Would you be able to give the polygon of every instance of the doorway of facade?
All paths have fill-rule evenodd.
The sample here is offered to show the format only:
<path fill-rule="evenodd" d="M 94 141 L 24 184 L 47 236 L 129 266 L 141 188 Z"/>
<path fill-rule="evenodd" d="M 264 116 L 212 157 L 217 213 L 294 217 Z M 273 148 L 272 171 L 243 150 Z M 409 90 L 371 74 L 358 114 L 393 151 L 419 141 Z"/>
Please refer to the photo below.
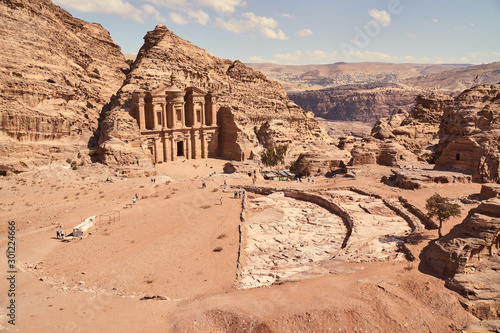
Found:
<path fill-rule="evenodd" d="M 182 141 L 178 141 L 177 144 L 177 154 L 178 158 L 180 156 L 184 156 L 184 142 Z"/>

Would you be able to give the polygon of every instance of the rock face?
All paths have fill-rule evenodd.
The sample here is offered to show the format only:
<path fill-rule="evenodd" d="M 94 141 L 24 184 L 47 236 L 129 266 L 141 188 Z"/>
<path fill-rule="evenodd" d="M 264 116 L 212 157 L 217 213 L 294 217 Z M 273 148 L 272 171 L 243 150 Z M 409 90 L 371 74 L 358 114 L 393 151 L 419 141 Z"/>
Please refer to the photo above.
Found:
<path fill-rule="evenodd" d="M 122 71 L 128 68 L 119 46 L 114 43 L 107 31 L 98 24 L 86 22 L 75 18 L 48 0 L 2 0 L 0 4 L 0 38 L 2 46 L 0 50 L 0 131 L 3 144 L 18 149 L 17 141 L 32 144 L 50 140 L 60 140 L 71 137 L 71 143 L 80 143 L 86 145 L 98 126 L 98 119 L 102 108 L 122 84 L 125 77 Z M 16 160 L 15 151 L 11 151 L 4 157 Z"/>
<path fill-rule="evenodd" d="M 162 25 L 158 25 L 154 30 L 147 33 L 144 44 L 139 53 L 124 84 L 118 93 L 118 98 L 114 105 L 112 113 L 119 112 L 129 114 L 114 118 L 130 123 L 136 121 L 131 117 L 135 111 L 131 106 L 132 93 L 142 88 L 152 90 L 170 81 L 173 74 L 178 78 L 176 84 L 180 89 L 193 86 L 218 96 L 217 106 L 218 110 L 217 120 L 219 127 L 219 153 L 222 158 L 240 160 L 250 158 L 260 151 L 262 145 L 285 142 L 303 141 L 329 141 L 330 139 L 324 130 L 314 118 L 288 99 L 285 92 L 277 82 L 270 81 L 262 74 L 251 69 L 240 62 L 217 58 L 206 51 L 179 37 Z M 116 152 L 120 146 L 129 149 L 133 146 L 108 133 L 104 133 L 107 139 L 101 139 L 101 156 L 109 156 L 111 147 L 109 143 L 114 141 L 113 148 Z M 148 152 L 136 146 L 137 157 L 139 161 Z"/>
<path fill-rule="evenodd" d="M 372 83 L 363 85 L 350 85 L 313 91 L 297 92 L 290 92 L 289 95 L 292 100 L 306 110 L 313 112 L 316 116 L 332 120 L 355 121 L 361 121 L 369 123 L 375 123 L 379 118 L 386 117 L 400 110 L 408 111 L 413 107 L 416 96 L 424 91 L 420 89 L 415 89 L 401 84 L 389 83 Z"/>
<path fill-rule="evenodd" d="M 434 168 L 444 170 L 452 168 L 472 174 L 474 181 L 482 182 L 491 181 L 496 182 L 500 181 L 500 84 L 494 85 L 480 85 L 465 91 L 456 97 L 452 107 L 445 110 L 439 132 L 440 141 L 436 151 L 441 154 Z"/>
<path fill-rule="evenodd" d="M 431 245 L 425 256 L 431 268 L 438 274 L 453 276 L 453 278 L 446 283 L 447 287 L 460 293 L 469 300 L 463 305 L 481 319 L 500 319 L 500 279 L 498 279 L 498 269 L 500 269 L 500 198 L 494 198 L 480 204 L 477 208 L 471 210 L 465 220 L 460 224 L 456 226 L 445 236 Z"/>
<path fill-rule="evenodd" d="M 351 150 L 352 159 L 349 161 L 349 165 L 353 166 L 367 164 L 378 164 L 390 166 L 403 166 L 410 165 L 418 160 L 417 156 L 406 149 L 394 140 L 388 139 L 383 141 L 370 137 L 366 137 L 360 142 L 356 142 Z"/>
<path fill-rule="evenodd" d="M 417 155 L 420 159 L 431 163 L 435 163 L 435 147 L 439 141 L 438 135 L 439 127 L 445 111 L 452 107 L 453 99 L 449 96 L 433 93 L 429 96 L 420 95 L 416 97 L 415 106 L 409 114 L 401 110 L 396 114 L 385 118 L 379 119 L 372 130 L 372 136 L 379 139 L 395 138 L 403 146 Z"/>

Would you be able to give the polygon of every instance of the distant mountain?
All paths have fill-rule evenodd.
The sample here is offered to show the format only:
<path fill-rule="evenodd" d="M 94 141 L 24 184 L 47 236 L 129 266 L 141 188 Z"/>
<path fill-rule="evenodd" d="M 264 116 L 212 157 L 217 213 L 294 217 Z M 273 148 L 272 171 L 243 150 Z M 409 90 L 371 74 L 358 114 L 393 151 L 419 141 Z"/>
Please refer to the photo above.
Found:
<path fill-rule="evenodd" d="M 317 116 L 330 120 L 374 122 L 380 118 L 395 114 L 399 109 L 410 111 L 417 95 L 427 95 L 433 92 L 448 95 L 455 95 L 464 90 L 479 84 L 492 84 L 500 82 L 500 62 L 474 66 L 466 65 L 432 65 L 365 63 L 299 66 L 287 66 L 264 64 L 261 69 L 268 76 L 279 77 L 281 82 L 288 88 L 288 95 L 292 100 L 306 110 L 311 111 Z M 313 88 L 304 91 L 303 88 L 308 86 Z M 316 89 L 322 85 L 328 88 Z"/>
<path fill-rule="evenodd" d="M 464 68 L 457 68 L 444 72 L 434 74 L 411 78 L 404 81 L 405 84 L 416 87 L 420 87 L 426 89 L 441 89 L 457 91 L 461 91 L 480 84 L 495 84 L 500 82 L 500 62 L 493 62 L 493 63 L 471 66 Z"/>
<path fill-rule="evenodd" d="M 364 84 L 372 82 L 390 82 L 388 83 L 400 82 L 410 78 L 422 76 L 427 76 L 455 69 L 463 69 L 471 66 L 466 64 L 401 64 L 370 62 L 364 63 L 339 63 L 319 65 L 283 65 L 268 63 L 249 63 L 248 66 L 260 71 L 269 78 L 274 79 L 281 83 L 286 91 L 296 91 L 315 90 L 334 87 L 351 84 Z"/>

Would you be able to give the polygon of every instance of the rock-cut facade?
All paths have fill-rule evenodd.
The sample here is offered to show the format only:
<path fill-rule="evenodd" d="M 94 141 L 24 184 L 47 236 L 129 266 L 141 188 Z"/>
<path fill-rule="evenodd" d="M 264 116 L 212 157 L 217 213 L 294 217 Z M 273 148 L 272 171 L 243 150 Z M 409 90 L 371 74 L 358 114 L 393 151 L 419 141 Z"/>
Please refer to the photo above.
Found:
<path fill-rule="evenodd" d="M 176 84 L 176 76 L 172 75 L 170 84 L 165 84 L 154 90 L 139 89 L 133 93 L 133 115 L 137 122 L 141 135 L 144 139 L 155 163 L 162 162 L 174 161 L 178 158 L 197 159 L 218 156 L 218 136 L 216 95 L 195 87 L 189 87 L 181 90 Z"/>

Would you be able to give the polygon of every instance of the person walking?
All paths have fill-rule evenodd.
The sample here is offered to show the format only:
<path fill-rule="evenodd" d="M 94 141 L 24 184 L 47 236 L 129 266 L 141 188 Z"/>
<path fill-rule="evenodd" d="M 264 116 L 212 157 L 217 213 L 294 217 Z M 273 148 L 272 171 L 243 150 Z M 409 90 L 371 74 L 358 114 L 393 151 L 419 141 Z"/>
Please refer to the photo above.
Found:
<path fill-rule="evenodd" d="M 60 237 L 60 231 L 58 230 L 56 230 L 56 236 L 58 240 Z"/>
<path fill-rule="evenodd" d="M 64 239 L 65 234 L 63 230 L 60 231 L 61 239 Z"/>
<path fill-rule="evenodd" d="M 222 205 L 222 195 L 220 198 L 220 205 Z"/>

